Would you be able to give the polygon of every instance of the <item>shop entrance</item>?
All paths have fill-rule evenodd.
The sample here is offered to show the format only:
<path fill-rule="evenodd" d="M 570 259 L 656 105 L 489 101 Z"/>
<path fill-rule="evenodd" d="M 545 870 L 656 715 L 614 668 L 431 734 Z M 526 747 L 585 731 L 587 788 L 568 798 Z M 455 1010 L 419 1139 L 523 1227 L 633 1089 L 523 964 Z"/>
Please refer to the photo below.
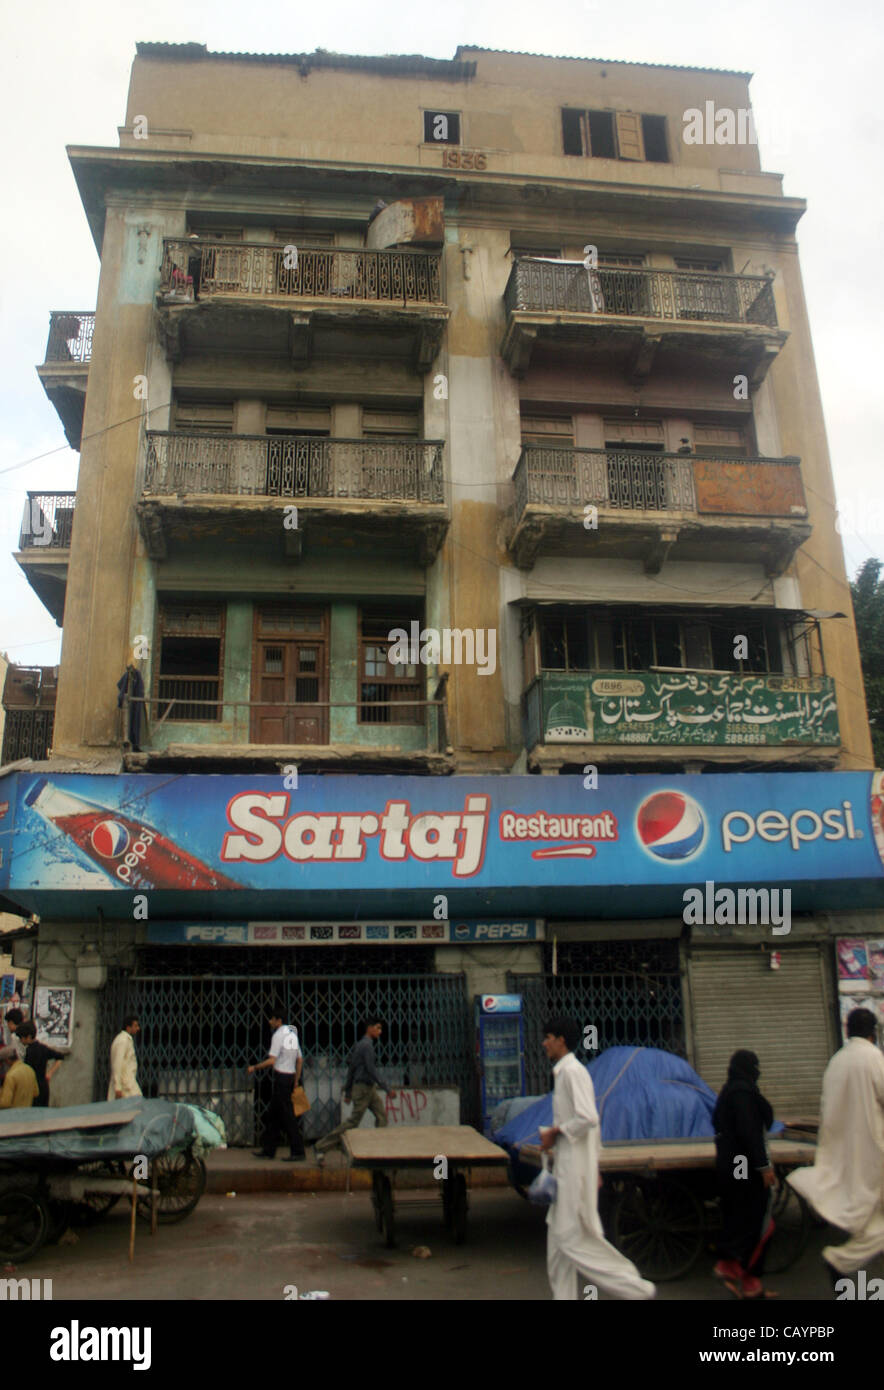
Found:
<path fill-rule="evenodd" d="M 361 974 L 305 973 L 302 964 L 279 960 L 295 951 L 202 948 L 197 974 L 150 973 L 150 964 L 167 966 L 171 951 L 151 962 L 152 950 L 143 951 L 138 974 L 112 977 L 103 992 L 97 1034 L 96 1099 L 106 1099 L 110 1044 L 126 1012 L 137 1012 L 142 1026 L 138 1040 L 139 1080 L 145 1095 L 195 1103 L 216 1111 L 224 1121 L 231 1146 L 257 1144 L 268 1099 L 266 1087 L 246 1076 L 246 1066 L 266 1057 L 270 1033 L 266 1023 L 267 1009 L 275 1000 L 298 1030 L 305 1059 L 303 1080 L 312 1108 L 303 1121 L 304 1138 L 310 1143 L 337 1124 L 347 1061 L 364 1015 L 376 1011 L 387 1023 L 376 1052 L 382 1075 L 397 1087 L 455 1086 L 460 1090 L 462 1120 L 471 1123 L 475 1100 L 474 1044 L 463 975 L 422 973 Z M 355 956 L 355 950 L 298 950 L 316 969 L 334 970 L 337 955 Z M 244 954 L 253 970 L 261 954 L 262 973 L 236 973 Z M 181 954 L 192 957 L 197 953 L 181 947 Z"/>

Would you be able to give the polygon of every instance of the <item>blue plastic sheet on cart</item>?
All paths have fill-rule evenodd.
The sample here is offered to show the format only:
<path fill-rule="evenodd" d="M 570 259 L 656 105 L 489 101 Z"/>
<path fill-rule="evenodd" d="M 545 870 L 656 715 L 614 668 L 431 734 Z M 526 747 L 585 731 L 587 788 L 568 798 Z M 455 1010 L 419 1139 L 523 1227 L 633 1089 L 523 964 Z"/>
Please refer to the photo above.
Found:
<path fill-rule="evenodd" d="M 611 1047 L 588 1065 L 600 1116 L 602 1141 L 608 1143 L 621 1141 L 684 1138 L 711 1138 L 714 1134 L 712 1117 L 717 1095 L 682 1058 L 656 1048 Z M 551 1091 L 511 1118 L 493 1134 L 494 1141 L 513 1150 L 524 1144 L 540 1143 L 539 1127 L 553 1124 Z M 784 1127 L 779 1122 L 772 1127 L 771 1133 L 778 1133 Z"/>

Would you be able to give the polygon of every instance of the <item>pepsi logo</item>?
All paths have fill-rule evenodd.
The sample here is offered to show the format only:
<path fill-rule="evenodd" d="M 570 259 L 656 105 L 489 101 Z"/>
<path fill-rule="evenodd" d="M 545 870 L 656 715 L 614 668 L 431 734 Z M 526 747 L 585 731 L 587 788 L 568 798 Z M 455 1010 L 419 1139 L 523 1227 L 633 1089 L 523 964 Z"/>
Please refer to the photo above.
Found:
<path fill-rule="evenodd" d="M 129 834 L 125 827 L 121 824 L 112 820 L 105 820 L 97 824 L 92 831 L 91 842 L 94 849 L 100 856 L 109 859 L 117 858 L 127 850 L 129 843 Z"/>
<path fill-rule="evenodd" d="M 487 1012 L 495 1011 L 497 1007 L 497 1000 L 496 996 L 486 996 L 483 1000 L 483 1009 Z"/>
<path fill-rule="evenodd" d="M 704 814 L 694 799 L 681 791 L 667 790 L 651 794 L 639 806 L 636 819 L 636 831 L 640 845 L 653 857 L 668 861 L 682 861 L 692 857 L 701 849 L 705 841 L 707 830 Z"/>

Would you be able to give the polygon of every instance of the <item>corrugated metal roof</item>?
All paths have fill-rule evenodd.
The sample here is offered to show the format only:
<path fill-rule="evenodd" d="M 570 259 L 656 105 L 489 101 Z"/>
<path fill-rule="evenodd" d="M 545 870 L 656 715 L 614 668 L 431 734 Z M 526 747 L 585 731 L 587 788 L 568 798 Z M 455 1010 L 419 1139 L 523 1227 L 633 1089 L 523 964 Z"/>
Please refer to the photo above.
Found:
<path fill-rule="evenodd" d="M 591 62 L 612 66 L 617 65 L 675 71 L 705 72 L 718 75 L 738 77 L 749 80 L 754 74 L 724 69 L 670 64 L 638 62 L 634 60 L 612 59 L 588 56 L 584 57 L 576 57 L 572 55 L 551 55 L 509 50 L 499 50 L 470 45 L 459 45 L 455 54 L 455 60 L 459 60 L 462 53 L 483 53 L 507 56 L 528 57 L 561 61 Z"/>
<path fill-rule="evenodd" d="M 468 80 L 475 76 L 476 62 L 427 58 L 421 55 L 395 55 L 367 56 L 340 54 L 319 49 L 306 54 L 267 54 L 208 51 L 206 44 L 194 43 L 171 44 L 167 43 L 140 42 L 135 45 L 138 57 L 194 61 L 216 59 L 297 66 L 303 74 L 315 69 L 357 70 L 392 76 L 418 76 L 449 80 Z"/>

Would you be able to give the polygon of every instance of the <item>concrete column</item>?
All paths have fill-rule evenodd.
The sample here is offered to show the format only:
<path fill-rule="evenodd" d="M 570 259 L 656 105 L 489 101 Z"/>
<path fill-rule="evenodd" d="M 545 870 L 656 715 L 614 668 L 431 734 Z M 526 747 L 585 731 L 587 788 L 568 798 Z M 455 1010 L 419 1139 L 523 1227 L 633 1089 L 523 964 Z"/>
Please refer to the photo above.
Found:
<path fill-rule="evenodd" d="M 436 973 L 464 973 L 466 977 L 466 993 L 471 1004 L 475 995 L 490 993 L 507 993 L 507 973 L 541 974 L 543 970 L 542 946 L 539 942 L 521 945 L 477 946 L 444 945 L 434 949 Z"/>

